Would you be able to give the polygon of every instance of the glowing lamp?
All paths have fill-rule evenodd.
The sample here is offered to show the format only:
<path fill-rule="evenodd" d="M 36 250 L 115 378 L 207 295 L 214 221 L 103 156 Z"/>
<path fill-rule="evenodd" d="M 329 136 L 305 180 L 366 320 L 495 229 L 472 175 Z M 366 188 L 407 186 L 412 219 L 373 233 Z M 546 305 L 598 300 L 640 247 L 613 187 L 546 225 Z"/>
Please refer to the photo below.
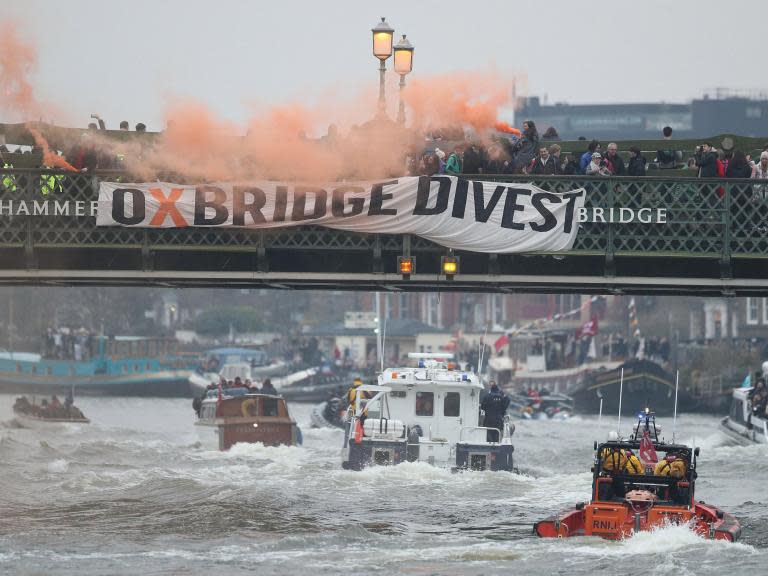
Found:
<path fill-rule="evenodd" d="M 403 35 L 401 40 L 394 46 L 394 69 L 396 73 L 402 76 L 412 72 L 414 46 L 407 40 L 406 35 Z"/>
<path fill-rule="evenodd" d="M 374 56 L 382 61 L 387 60 L 392 54 L 394 29 L 386 22 L 383 16 L 380 23 L 372 29 L 373 41 L 373 52 Z"/>
<path fill-rule="evenodd" d="M 400 274 L 404 276 L 407 279 L 414 271 L 415 267 L 415 263 L 414 258 L 410 257 L 400 256 L 398 259 L 398 267 Z"/>
<path fill-rule="evenodd" d="M 443 256 L 441 260 L 441 266 L 442 272 L 449 280 L 458 273 L 459 266 L 458 257 L 452 256 Z"/>

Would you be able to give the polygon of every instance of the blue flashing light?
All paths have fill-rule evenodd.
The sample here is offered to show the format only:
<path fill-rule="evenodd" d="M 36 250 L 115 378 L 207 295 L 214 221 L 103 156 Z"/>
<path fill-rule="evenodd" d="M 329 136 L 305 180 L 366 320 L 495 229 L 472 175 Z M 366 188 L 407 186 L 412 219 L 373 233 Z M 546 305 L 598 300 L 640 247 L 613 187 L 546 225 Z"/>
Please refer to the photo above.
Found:
<path fill-rule="evenodd" d="M 469 379 L 467 374 L 465 373 L 463 374 L 462 375 L 462 381 L 468 381 Z"/>
<path fill-rule="evenodd" d="M 425 366 L 424 362 L 423 360 L 419 360 L 418 364 L 418 368 L 424 368 Z"/>

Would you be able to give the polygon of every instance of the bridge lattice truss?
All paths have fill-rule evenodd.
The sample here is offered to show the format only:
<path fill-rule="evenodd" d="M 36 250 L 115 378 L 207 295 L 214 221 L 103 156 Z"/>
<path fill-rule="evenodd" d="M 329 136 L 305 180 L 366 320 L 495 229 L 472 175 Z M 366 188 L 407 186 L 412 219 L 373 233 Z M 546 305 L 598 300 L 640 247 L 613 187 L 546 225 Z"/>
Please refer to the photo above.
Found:
<path fill-rule="evenodd" d="M 417 236 L 350 233 L 311 225 L 273 230 L 218 228 L 149 229 L 97 227 L 94 217 L 8 215 L 7 202 L 54 200 L 89 203 L 97 200 L 100 178 L 114 180 L 118 175 L 65 174 L 62 192 L 42 196 L 40 170 L 0 170 L 0 182 L 7 175 L 14 176 L 15 190 L 0 191 L 0 283 L 215 285 L 353 289 L 577 292 L 741 294 L 768 294 L 768 182 L 704 180 L 692 178 L 615 178 L 483 176 L 484 180 L 532 182 L 546 191 L 561 192 L 585 187 L 587 208 L 602 208 L 606 214 L 611 207 L 666 209 L 666 224 L 582 222 L 573 250 L 559 253 L 505 254 L 460 253 L 460 272 L 451 281 L 440 275 L 440 257 L 449 250 Z M 417 270 L 408 280 L 397 274 L 397 256 L 414 256 Z"/>

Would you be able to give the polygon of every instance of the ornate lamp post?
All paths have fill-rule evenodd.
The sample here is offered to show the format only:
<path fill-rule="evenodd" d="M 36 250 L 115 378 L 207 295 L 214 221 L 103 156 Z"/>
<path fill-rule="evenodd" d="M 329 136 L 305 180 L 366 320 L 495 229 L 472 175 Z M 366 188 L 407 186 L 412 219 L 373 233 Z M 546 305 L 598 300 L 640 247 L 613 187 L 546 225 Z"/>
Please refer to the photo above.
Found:
<path fill-rule="evenodd" d="M 403 97 L 403 93 L 405 86 L 405 76 L 412 71 L 414 46 L 407 40 L 406 35 L 403 35 L 402 38 L 394 48 L 394 69 L 396 73 L 400 75 L 399 89 L 400 95 L 398 116 L 397 121 L 401 124 L 405 124 L 405 109 Z"/>
<path fill-rule="evenodd" d="M 373 45 L 373 55 L 380 60 L 380 67 L 379 108 L 382 113 L 385 108 L 385 73 L 386 69 L 385 62 L 392 54 L 392 49 L 394 29 L 387 23 L 383 16 L 380 23 L 372 29 Z"/>

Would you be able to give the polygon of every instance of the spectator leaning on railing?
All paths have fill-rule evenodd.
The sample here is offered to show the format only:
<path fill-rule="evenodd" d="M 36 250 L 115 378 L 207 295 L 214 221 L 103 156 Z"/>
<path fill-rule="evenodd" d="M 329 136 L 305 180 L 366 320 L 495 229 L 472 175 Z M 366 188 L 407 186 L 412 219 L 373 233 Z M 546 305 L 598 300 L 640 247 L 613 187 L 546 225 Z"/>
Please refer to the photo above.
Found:
<path fill-rule="evenodd" d="M 699 168 L 698 178 L 715 178 L 718 176 L 717 165 L 718 156 L 716 151 L 709 142 L 708 142 L 696 147 L 696 155 L 695 153 L 696 164 Z"/>
<path fill-rule="evenodd" d="M 637 146 L 633 146 L 629 148 L 630 156 L 627 168 L 627 175 L 637 177 L 646 175 L 646 160 Z"/>
<path fill-rule="evenodd" d="M 768 180 L 768 151 L 763 151 L 760 156 L 760 161 L 754 166 L 751 177 L 758 180 Z M 753 201 L 761 200 L 765 200 L 768 194 L 768 185 L 764 184 L 757 184 L 753 186 Z"/>
<path fill-rule="evenodd" d="M 725 172 L 725 177 L 730 179 L 731 178 L 737 179 L 738 178 L 744 179 L 751 178 L 752 173 L 752 169 L 744 152 L 740 150 L 735 150 L 732 157 L 729 162 Z"/>
<path fill-rule="evenodd" d="M 546 146 L 542 146 L 539 151 L 539 156 L 533 160 L 529 168 L 528 173 L 538 175 L 555 175 L 561 173 L 559 162 L 550 154 L 549 150 Z"/>
<path fill-rule="evenodd" d="M 586 175 L 591 176 L 610 176 L 610 172 L 605 162 L 602 158 L 602 155 L 598 152 L 593 152 L 591 160 L 586 169 Z"/>
<path fill-rule="evenodd" d="M 617 152 L 617 144 L 612 142 L 608 144 L 605 159 L 606 166 L 611 175 L 620 176 L 625 175 L 626 171 L 624 163 L 621 157 Z"/>
<path fill-rule="evenodd" d="M 579 164 L 579 173 L 586 174 L 586 170 L 593 158 L 593 154 L 600 151 L 600 143 L 596 140 L 592 140 L 588 147 L 588 151 L 582 154 Z"/>

